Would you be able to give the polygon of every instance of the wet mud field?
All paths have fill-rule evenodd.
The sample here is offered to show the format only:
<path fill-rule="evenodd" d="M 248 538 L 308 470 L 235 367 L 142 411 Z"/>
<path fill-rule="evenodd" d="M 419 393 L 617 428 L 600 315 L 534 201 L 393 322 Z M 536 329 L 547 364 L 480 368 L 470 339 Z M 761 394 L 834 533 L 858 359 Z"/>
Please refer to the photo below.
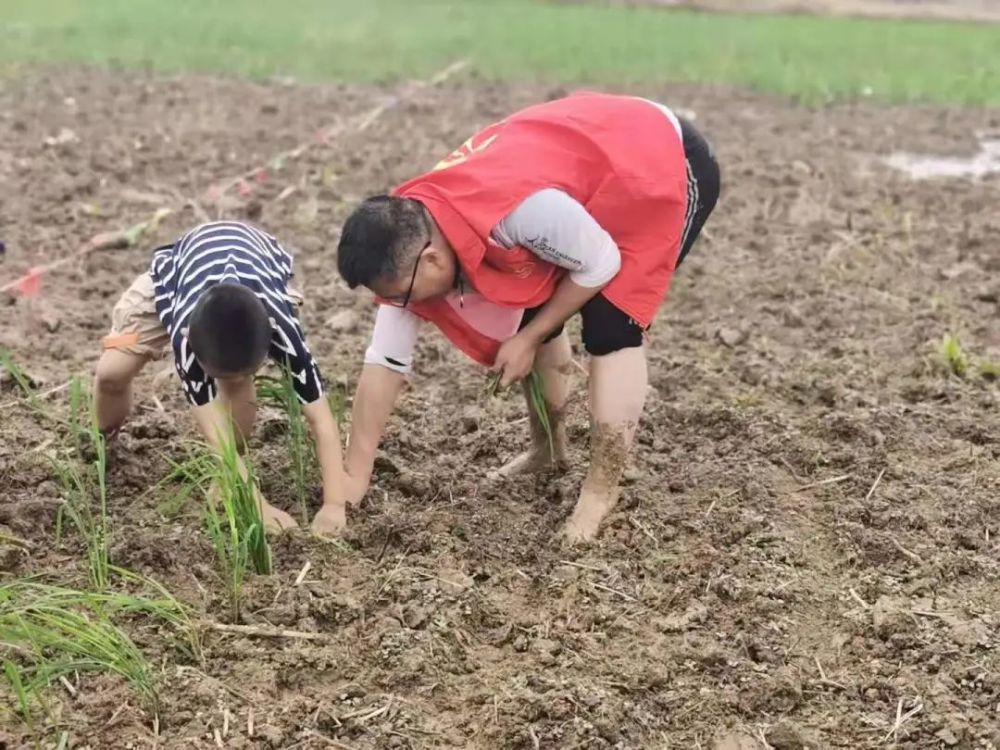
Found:
<path fill-rule="evenodd" d="M 990 363 L 1000 363 L 1000 177 L 914 181 L 880 161 L 894 151 L 960 156 L 978 153 L 977 132 L 1000 132 L 998 111 L 846 104 L 811 109 L 766 96 L 724 89 L 666 86 L 635 91 L 694 113 L 723 165 L 724 195 L 704 235 L 678 274 L 650 341 L 650 393 L 620 504 L 593 545 L 565 549 L 555 535 L 575 500 L 587 451 L 586 360 L 581 351 L 569 421 L 572 467 L 569 473 L 490 483 L 485 476 L 523 446 L 529 426 L 519 399 L 486 400 L 483 374 L 430 333 L 420 343 L 415 374 L 395 414 L 370 491 L 343 539 L 331 543 L 296 531 L 273 541 L 276 574 L 249 582 L 242 624 L 294 633 L 266 638 L 205 628 L 203 663 L 191 661 L 139 617 L 124 626 L 154 664 L 163 704 L 157 724 L 120 679 L 83 674 L 71 692 L 54 686 L 44 738 L 69 730 L 71 748 L 778 748 L 1000 748 L 1000 403 Z M 359 133 L 360 116 L 406 87 L 381 89 L 57 69 L 26 73 L 0 90 L 0 282 L 72 253 L 98 233 L 132 226 L 163 206 L 178 208 L 131 248 L 99 250 L 43 275 L 38 295 L 3 297 L 0 339 L 43 392 L 91 371 L 116 298 L 148 264 L 151 248 L 209 216 L 249 217 L 295 251 L 307 337 L 330 387 L 354 387 L 373 314 L 370 298 L 345 289 L 334 268 L 338 227 L 354 202 L 432 165 L 479 127 L 524 104 L 564 93 L 550 86 L 492 84 L 468 77 L 406 95 Z M 112 450 L 109 474 L 113 561 L 161 582 L 208 624 L 230 621 L 198 498 L 170 515 L 152 488 L 195 435 L 169 362 L 140 376 L 136 412 Z M 6 378 L 0 386 L 0 574 L 85 582 L 83 548 L 71 534 L 58 544 L 53 529 L 61 495 L 48 460 L 53 438 Z M 282 415 L 265 408 L 251 447 L 267 497 L 293 510 Z M 0 725 L 0 747 L 33 747 L 32 733 L 7 712 Z M 939 353 L 945 335 L 957 336 L 970 362 L 963 377 Z M 205 189 L 243 171 L 253 175 L 220 200 Z M 272 154 L 311 142 L 299 157 L 275 163 Z M 44 397 L 49 409 L 66 410 L 64 389 Z"/>

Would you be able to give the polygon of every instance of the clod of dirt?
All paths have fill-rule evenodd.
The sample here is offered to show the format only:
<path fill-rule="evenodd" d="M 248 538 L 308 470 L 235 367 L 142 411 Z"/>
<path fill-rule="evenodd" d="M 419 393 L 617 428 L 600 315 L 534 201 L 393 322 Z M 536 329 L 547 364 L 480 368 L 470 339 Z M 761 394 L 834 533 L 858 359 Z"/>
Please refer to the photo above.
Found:
<path fill-rule="evenodd" d="M 739 733 L 728 733 L 713 740 L 712 750 L 760 750 L 761 746 L 757 740 L 747 734 Z"/>
<path fill-rule="evenodd" d="M 76 142 L 80 139 L 75 132 L 68 128 L 64 127 L 60 129 L 57 135 L 44 138 L 44 144 L 49 147 L 53 147 Z"/>
<path fill-rule="evenodd" d="M 557 656 L 561 653 L 562 647 L 558 642 L 548 639 L 539 639 L 533 643 L 534 650 L 539 654 L 539 660 L 543 665 L 550 666 L 555 664 Z"/>
<path fill-rule="evenodd" d="M 405 495 L 415 497 L 422 497 L 430 492 L 430 484 L 426 478 L 410 472 L 405 471 L 396 478 L 395 485 L 398 490 Z"/>
<path fill-rule="evenodd" d="M 907 598 L 883 596 L 878 599 L 872 608 L 872 622 L 875 632 L 880 638 L 887 639 L 897 633 L 905 633 L 911 631 L 915 626 L 910 610 L 910 603 Z"/>
<path fill-rule="evenodd" d="M 329 332 L 338 333 L 352 333 L 358 330 L 360 323 L 359 315 L 353 310 L 342 310 L 332 315 L 326 320 L 325 327 Z"/>
<path fill-rule="evenodd" d="M 145 414 L 133 421 L 130 427 L 130 432 L 133 437 L 144 439 L 168 439 L 177 435 L 178 431 L 177 425 L 173 416 L 167 413 L 158 411 Z"/>
<path fill-rule="evenodd" d="M 438 572 L 439 581 L 444 584 L 446 590 L 455 594 L 473 587 L 475 582 L 473 578 L 458 570 L 445 569 Z"/>
<path fill-rule="evenodd" d="M 38 321 L 46 331 L 53 333 L 57 332 L 61 326 L 62 321 L 60 315 L 55 308 L 45 303 L 37 312 L 36 315 Z"/>
<path fill-rule="evenodd" d="M 798 727 L 790 722 L 782 722 L 771 729 L 766 735 L 767 742 L 776 750 L 805 750 L 809 746 Z"/>
<path fill-rule="evenodd" d="M 471 433 L 478 430 L 483 416 L 482 409 L 474 405 L 470 405 L 463 410 L 462 419 L 462 429 L 464 433 Z"/>
<path fill-rule="evenodd" d="M 952 747 L 958 745 L 959 739 L 951 729 L 946 727 L 935 734 L 935 737 L 939 739 L 945 746 Z"/>
<path fill-rule="evenodd" d="M 12 545 L 6 545 L 0 542 L 0 571 L 7 572 L 14 571 L 24 556 L 24 552 L 20 547 Z"/>
<path fill-rule="evenodd" d="M 405 608 L 402 619 L 405 625 L 411 629 L 420 629 L 428 620 L 431 613 L 428 608 L 419 606 L 413 606 Z"/>
<path fill-rule="evenodd" d="M 726 346 L 732 348 L 744 343 L 748 338 L 748 333 L 734 328 L 720 328 L 717 332 L 718 339 Z"/>
<path fill-rule="evenodd" d="M 666 617 L 661 620 L 661 627 L 664 632 L 680 632 L 691 629 L 692 627 L 705 621 L 707 618 L 709 611 L 707 607 L 699 601 L 694 601 L 685 612 L 679 614 Z"/>
<path fill-rule="evenodd" d="M 742 698 L 745 709 L 753 713 L 763 712 L 785 714 L 793 710 L 801 703 L 803 694 L 801 680 L 793 670 L 787 668 L 781 669 L 763 685 L 751 690 L 744 691 Z"/>
<path fill-rule="evenodd" d="M 19 386 L 11 374 L 4 368 L 0 365 L 0 390 L 11 389 L 18 389 Z M 31 388 L 36 389 L 43 387 L 46 383 L 46 379 L 39 375 L 21 369 L 21 373 Z"/>

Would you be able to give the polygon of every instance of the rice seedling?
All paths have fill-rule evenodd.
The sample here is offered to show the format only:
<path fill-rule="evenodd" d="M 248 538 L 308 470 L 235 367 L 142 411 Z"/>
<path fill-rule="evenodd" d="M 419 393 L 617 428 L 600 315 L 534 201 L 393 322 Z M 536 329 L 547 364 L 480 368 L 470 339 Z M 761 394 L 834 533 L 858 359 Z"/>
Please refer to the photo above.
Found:
<path fill-rule="evenodd" d="M 16 387 L 24 397 L 29 410 L 37 416 L 52 421 L 52 416 L 43 406 L 29 377 L 14 360 L 10 352 L 7 348 L 0 346 L 0 366 L 9 376 Z"/>
<path fill-rule="evenodd" d="M 554 435 L 544 394 L 544 381 L 542 375 L 536 370 L 531 370 L 527 386 L 530 400 L 538 420 L 547 437 L 550 456 L 555 457 Z"/>
<path fill-rule="evenodd" d="M 22 716 L 28 721 L 30 701 L 55 681 L 78 672 L 109 672 L 123 677 L 140 697 L 144 706 L 156 713 L 158 709 L 158 696 L 150 663 L 130 638 L 110 620 L 106 608 L 109 596 L 22 580 L 0 583 L 0 641 L 7 652 L 4 675 L 18 701 Z"/>
<path fill-rule="evenodd" d="M 327 403 L 337 423 L 339 430 L 343 431 L 345 427 L 347 410 L 347 387 L 346 382 L 338 382 L 333 385 L 331 389 L 327 394 Z"/>
<path fill-rule="evenodd" d="M 31 700 L 32 696 L 25 683 L 23 672 L 15 662 L 4 659 L 4 676 L 17 702 L 16 713 L 20 715 L 32 730 Z"/>
<path fill-rule="evenodd" d="M 309 440 L 302 405 L 294 388 L 293 376 L 289 368 L 284 367 L 280 378 L 260 376 L 255 380 L 258 398 L 275 406 L 284 411 L 287 416 L 286 444 L 291 458 L 295 496 L 299 508 L 300 522 L 305 525 L 309 520 L 308 501 L 311 483 L 310 478 L 315 466 L 315 455 Z"/>
<path fill-rule="evenodd" d="M 183 647 L 191 658 L 199 662 L 202 661 L 200 630 L 189 609 L 172 595 L 163 585 L 154 579 L 117 566 L 111 566 L 110 570 L 112 574 L 122 581 L 152 594 L 142 596 L 111 592 L 103 595 L 103 600 L 108 612 L 142 613 L 173 626 L 183 638 Z M 98 601 L 102 600 L 98 594 Z"/>
<path fill-rule="evenodd" d="M 978 365 L 978 371 L 981 377 L 991 381 L 1000 379 L 1000 363 L 985 361 L 981 361 Z"/>
<path fill-rule="evenodd" d="M 71 389 L 71 413 L 69 422 L 78 445 L 76 453 L 80 460 L 56 456 L 52 461 L 54 471 L 63 489 L 64 501 L 57 514 L 56 529 L 57 539 L 61 539 L 65 519 L 69 520 L 86 545 L 89 577 L 93 588 L 101 592 L 107 588 L 109 577 L 109 529 L 107 507 L 108 494 L 106 481 L 107 455 L 105 440 L 98 427 L 92 401 L 83 391 L 79 379 L 74 379 Z M 89 463 L 84 460 L 85 453 L 94 456 Z"/>
<path fill-rule="evenodd" d="M 220 456 L 216 460 L 209 500 L 206 506 L 206 526 L 214 547 L 222 576 L 227 587 L 233 621 L 239 621 L 242 589 L 249 568 L 259 574 L 270 575 L 272 568 L 271 552 L 267 540 L 255 484 L 252 464 L 247 460 L 241 460 L 233 439 L 222 440 Z"/>
<path fill-rule="evenodd" d="M 964 377 L 967 373 L 970 365 L 970 361 L 968 356 L 962 347 L 958 337 L 951 334 L 946 334 L 943 338 L 939 350 L 940 355 L 948 370 L 953 374 L 959 377 Z"/>
<path fill-rule="evenodd" d="M 544 379 L 540 372 L 533 369 L 528 376 L 525 386 L 529 402 L 535 416 L 546 436 L 551 456 L 555 456 L 554 436 L 547 404 L 544 394 Z M 500 382 L 502 373 L 492 373 L 488 376 L 485 391 L 490 396 L 495 396 L 501 391 Z"/>
<path fill-rule="evenodd" d="M 160 514 L 169 519 L 176 518 L 187 505 L 191 497 L 199 493 L 207 495 L 211 486 L 212 479 L 216 472 L 215 465 L 217 460 L 205 446 L 194 444 L 185 444 L 186 458 L 178 461 L 167 456 L 163 457 L 170 467 L 170 472 L 142 495 L 157 494 L 173 483 L 179 485 L 176 491 L 168 495 L 157 507 Z"/>

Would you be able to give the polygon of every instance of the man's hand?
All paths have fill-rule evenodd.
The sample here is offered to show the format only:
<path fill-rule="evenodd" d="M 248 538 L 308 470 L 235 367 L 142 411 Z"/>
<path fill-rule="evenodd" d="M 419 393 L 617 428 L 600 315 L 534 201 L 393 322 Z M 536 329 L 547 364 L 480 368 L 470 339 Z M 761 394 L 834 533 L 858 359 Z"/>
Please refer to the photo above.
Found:
<path fill-rule="evenodd" d="M 541 342 L 537 338 L 527 331 L 521 331 L 500 346 L 494 365 L 494 370 L 501 372 L 500 387 L 505 388 L 529 375 L 533 367 L 538 348 Z"/>

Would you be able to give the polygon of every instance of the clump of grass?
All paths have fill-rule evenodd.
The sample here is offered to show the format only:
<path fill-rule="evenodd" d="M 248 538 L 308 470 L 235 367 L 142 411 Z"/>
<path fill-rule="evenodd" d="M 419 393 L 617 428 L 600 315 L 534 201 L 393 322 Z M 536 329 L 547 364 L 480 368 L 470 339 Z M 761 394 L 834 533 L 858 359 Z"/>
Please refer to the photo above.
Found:
<path fill-rule="evenodd" d="M 978 371 L 981 377 L 991 381 L 1000 379 L 1000 363 L 985 361 L 981 361 L 978 365 Z"/>
<path fill-rule="evenodd" d="M 210 495 L 206 508 L 206 526 L 214 547 L 221 572 L 227 587 L 233 621 L 239 621 L 242 590 L 248 570 L 266 575 L 272 572 L 272 559 L 256 491 L 252 464 L 246 459 L 241 460 L 233 440 L 222 440 L 221 451 L 214 465 Z M 241 469 L 241 462 L 245 469 L 245 474 Z"/>
<path fill-rule="evenodd" d="M 547 438 L 551 456 L 555 457 L 554 434 L 548 409 L 544 394 L 544 379 L 540 372 L 534 369 L 529 374 L 526 384 L 528 398 L 532 409 Z M 488 395 L 493 396 L 499 394 L 502 373 L 492 373 L 488 376 L 485 390 Z"/>
<path fill-rule="evenodd" d="M 198 493 L 207 494 L 211 486 L 212 478 L 216 472 L 215 465 L 217 459 L 204 446 L 185 444 L 186 456 L 183 460 L 174 460 L 168 456 L 164 457 L 170 468 L 169 473 L 158 482 L 147 490 L 144 496 L 153 493 L 158 493 L 171 484 L 179 484 L 179 488 L 160 503 L 157 508 L 161 515 L 169 519 L 176 518 L 187 505 L 191 497 Z"/>
<path fill-rule="evenodd" d="M 287 416 L 286 442 L 292 465 L 294 487 L 301 523 L 307 525 L 309 512 L 308 501 L 311 482 L 310 478 L 315 464 L 315 457 L 308 436 L 302 405 L 295 390 L 291 371 L 287 366 L 282 368 L 282 377 L 259 376 L 255 382 L 259 399 L 269 403 L 284 411 Z"/>
<path fill-rule="evenodd" d="M 55 681 L 77 672 L 106 672 L 121 675 L 138 694 L 144 706 L 157 713 L 159 701 L 150 663 L 130 638 L 110 620 L 108 613 L 109 596 L 22 580 L 0 583 L 0 640 L 12 656 L 4 661 L 4 675 L 18 701 L 18 709 L 24 719 L 30 723 L 30 709 L 33 699 L 43 705 L 41 692 Z M 118 605 L 134 600 L 136 608 L 149 611 L 141 599 L 119 596 Z"/>
<path fill-rule="evenodd" d="M 117 579 L 150 594 L 135 595 L 113 592 L 97 595 L 109 612 L 143 613 L 174 627 L 182 637 L 183 641 L 180 645 L 192 659 L 199 662 L 203 660 L 199 628 L 188 608 L 173 596 L 166 587 L 154 579 L 117 566 L 111 566 L 110 571 Z"/>
<path fill-rule="evenodd" d="M 57 538 L 62 539 L 64 521 L 68 519 L 85 543 L 87 550 L 88 573 L 92 587 L 99 592 L 107 588 L 109 577 L 109 554 L 110 538 L 107 507 L 108 496 L 106 483 L 107 455 L 105 439 L 98 428 L 92 401 L 83 391 L 80 381 L 75 377 L 70 390 L 71 412 L 69 421 L 77 447 L 75 456 L 63 457 L 57 456 L 52 459 L 53 468 L 63 489 L 64 499 L 57 515 L 56 530 Z"/>
<path fill-rule="evenodd" d="M 970 360 L 963 348 L 958 337 L 951 334 L 946 334 L 943 338 L 940 345 L 939 350 L 940 355 L 944 364 L 950 372 L 958 377 L 965 377 L 970 367 Z"/>
<path fill-rule="evenodd" d="M 52 416 L 41 403 L 31 379 L 19 365 L 15 362 L 11 353 L 6 347 L 0 346 L 0 368 L 7 372 L 17 389 L 24 396 L 26 404 L 32 413 L 41 418 L 52 421 Z"/>
<path fill-rule="evenodd" d="M 347 405 L 347 383 L 338 381 L 332 385 L 331 389 L 327 394 L 327 403 L 337 423 L 339 431 L 343 431 L 346 423 Z"/>
<path fill-rule="evenodd" d="M 536 370 L 532 370 L 529 376 L 528 387 L 529 397 L 537 418 L 546 435 L 551 456 L 555 458 L 554 435 L 548 410 L 544 395 L 544 381 L 542 375 Z"/>

